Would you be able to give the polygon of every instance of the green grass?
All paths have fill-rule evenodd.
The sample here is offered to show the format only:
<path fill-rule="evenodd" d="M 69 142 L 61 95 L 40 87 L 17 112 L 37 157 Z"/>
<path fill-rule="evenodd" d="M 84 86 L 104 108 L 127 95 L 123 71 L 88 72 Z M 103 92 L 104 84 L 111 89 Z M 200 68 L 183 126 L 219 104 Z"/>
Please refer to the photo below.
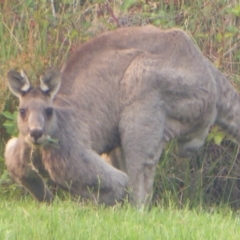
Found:
<path fill-rule="evenodd" d="M 196 240 L 217 239 L 232 240 L 240 239 L 240 217 L 233 213 L 231 210 L 222 208 L 210 211 L 182 209 L 181 210 L 174 207 L 154 207 L 149 211 L 139 211 L 126 203 L 124 206 L 106 207 L 98 207 L 86 204 L 80 204 L 69 200 L 65 201 L 55 201 L 53 205 L 40 204 L 28 198 L 24 200 L 18 201 L 4 199 L 0 200 L 0 240 L 13 240 L 17 239 L 21 240 L 42 239 L 72 240 L 77 239 L 127 239 L 131 240 L 150 239 L 192 239 Z"/>

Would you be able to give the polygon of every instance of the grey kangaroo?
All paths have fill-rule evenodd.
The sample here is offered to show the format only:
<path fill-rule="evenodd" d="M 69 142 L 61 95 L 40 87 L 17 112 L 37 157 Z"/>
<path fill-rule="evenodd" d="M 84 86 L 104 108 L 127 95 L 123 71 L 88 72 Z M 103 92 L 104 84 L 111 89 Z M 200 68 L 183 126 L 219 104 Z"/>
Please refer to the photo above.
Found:
<path fill-rule="evenodd" d="M 179 154 L 184 157 L 189 157 L 202 146 L 211 126 L 216 122 L 240 142 L 240 101 L 239 96 L 224 75 L 208 60 L 204 57 L 186 33 L 178 29 L 162 30 L 152 26 L 140 27 L 121 28 L 113 31 L 104 33 L 83 44 L 73 53 L 60 71 L 51 69 L 42 76 L 38 87 L 32 87 L 25 72 L 9 71 L 8 76 L 9 89 L 19 98 L 19 109 L 18 120 L 19 136 L 9 140 L 6 146 L 5 157 L 8 170 L 11 176 L 24 187 L 39 201 L 51 202 L 53 198 L 43 179 L 45 173 L 60 186 L 75 195 L 94 200 L 100 203 L 112 204 L 125 198 L 126 192 L 134 205 L 147 204 L 151 198 L 155 170 L 165 143 L 176 137 L 179 144 Z M 104 153 L 109 154 L 112 159 L 113 167 L 100 157 Z M 121 159 L 113 159 L 117 154 Z"/>

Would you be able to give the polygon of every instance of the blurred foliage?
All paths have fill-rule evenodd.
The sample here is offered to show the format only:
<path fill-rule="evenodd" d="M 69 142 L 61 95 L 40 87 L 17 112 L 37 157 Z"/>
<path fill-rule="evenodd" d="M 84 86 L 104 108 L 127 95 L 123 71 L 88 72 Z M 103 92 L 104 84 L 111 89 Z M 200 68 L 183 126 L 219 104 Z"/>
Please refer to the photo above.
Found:
<path fill-rule="evenodd" d="M 16 135 L 16 114 L 17 100 L 11 97 L 7 91 L 6 76 L 9 69 L 25 69 L 31 79 L 36 80 L 48 66 L 61 66 L 65 61 L 68 55 L 75 50 L 76 46 L 88 40 L 99 33 L 121 27 L 146 25 L 152 24 L 162 28 L 180 27 L 191 35 L 205 56 L 226 74 L 236 88 L 240 90 L 240 29 L 240 0 L 107 0 L 61 0 L 57 1 L 37 0 L 0 0 L 0 109 L 2 113 L 0 117 L 0 134 L 2 142 L 0 150 L 3 156 L 5 141 L 12 135 Z M 191 160 L 181 159 L 174 154 L 175 142 L 169 143 L 160 161 L 155 182 L 155 194 L 154 198 L 158 200 L 173 196 L 179 206 L 190 201 L 192 205 L 224 202 L 228 202 L 235 206 L 239 206 L 239 191 L 240 187 L 239 176 L 239 163 L 240 159 L 238 145 L 226 138 L 225 133 L 213 126 L 204 146 Z M 5 170 L 3 157 L 0 158 L 0 191 L 6 193 L 12 193 L 16 186 L 11 183 Z"/>
<path fill-rule="evenodd" d="M 2 112 L 2 114 L 6 119 L 6 120 L 3 124 L 4 128 L 5 126 L 6 131 L 9 135 L 13 137 L 18 135 L 17 122 L 17 116 L 18 112 L 16 110 L 13 114 L 7 111 L 3 111 L 5 112 Z"/>

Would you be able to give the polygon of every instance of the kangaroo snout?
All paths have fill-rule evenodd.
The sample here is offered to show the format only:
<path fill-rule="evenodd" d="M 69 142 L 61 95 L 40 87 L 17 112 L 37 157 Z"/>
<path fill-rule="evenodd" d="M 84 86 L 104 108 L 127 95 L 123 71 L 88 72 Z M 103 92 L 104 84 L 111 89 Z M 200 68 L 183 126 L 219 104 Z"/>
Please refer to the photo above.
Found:
<path fill-rule="evenodd" d="M 41 129 L 34 129 L 30 131 L 30 135 L 35 141 L 36 143 L 38 139 L 42 137 L 43 134 L 43 130 Z"/>

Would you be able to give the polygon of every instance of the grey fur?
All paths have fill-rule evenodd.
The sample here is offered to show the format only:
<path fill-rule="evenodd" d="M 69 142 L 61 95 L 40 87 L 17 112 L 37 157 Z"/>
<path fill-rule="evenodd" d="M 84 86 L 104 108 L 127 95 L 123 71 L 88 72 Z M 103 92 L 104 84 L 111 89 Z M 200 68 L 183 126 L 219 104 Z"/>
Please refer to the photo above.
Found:
<path fill-rule="evenodd" d="M 33 144 L 35 150 L 32 157 L 34 167 L 40 161 L 52 179 L 62 187 L 69 190 L 74 194 L 89 198 L 96 198 L 100 202 L 111 204 L 123 198 L 127 185 L 130 192 L 130 199 L 135 204 L 143 204 L 148 202 L 151 195 L 156 166 L 160 157 L 165 143 L 174 138 L 178 139 L 181 155 L 188 157 L 202 146 L 211 126 L 216 123 L 223 127 L 240 142 L 240 105 L 239 95 L 220 71 L 204 57 L 186 33 L 178 29 L 162 30 L 152 26 L 140 27 L 124 28 L 102 34 L 83 44 L 71 56 L 61 71 L 62 80 L 60 89 L 56 95 L 56 87 L 60 78 L 51 77 L 51 71 L 46 74 L 47 78 L 45 82 L 51 91 L 48 95 L 37 88 L 32 88 L 26 93 L 20 96 L 20 108 L 26 108 L 25 118 L 19 117 L 18 124 L 20 132 L 18 139 L 13 139 L 7 144 L 5 154 L 7 167 L 13 178 L 27 188 L 34 197 L 41 201 L 50 201 L 54 198 L 45 185 L 39 174 L 30 165 L 30 149 Z M 106 163 L 99 156 L 103 153 L 110 153 L 114 165 L 126 171 L 127 175 Z M 16 84 L 12 84 L 17 78 L 14 73 L 9 76 L 10 89 L 14 92 Z M 57 147 L 46 143 L 50 137 L 60 141 Z M 53 116 L 47 118 L 45 108 L 54 108 Z M 18 94 L 21 88 L 17 88 Z"/>

